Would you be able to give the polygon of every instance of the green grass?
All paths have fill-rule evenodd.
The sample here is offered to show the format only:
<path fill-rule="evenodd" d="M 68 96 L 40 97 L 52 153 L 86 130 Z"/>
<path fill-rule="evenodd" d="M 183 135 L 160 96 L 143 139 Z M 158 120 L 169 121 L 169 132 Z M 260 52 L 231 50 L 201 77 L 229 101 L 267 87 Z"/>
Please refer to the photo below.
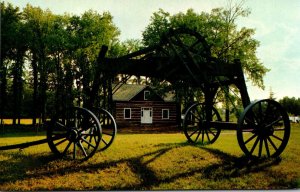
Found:
<path fill-rule="evenodd" d="M 280 158 L 265 160 L 247 161 L 238 145 L 235 132 L 229 131 L 223 131 L 216 143 L 206 146 L 194 146 L 187 144 L 184 135 L 180 133 L 176 134 L 118 134 L 114 143 L 108 150 L 96 153 L 92 158 L 85 162 L 78 164 L 71 161 L 54 159 L 47 144 L 32 147 L 21 150 L 0 151 L 0 190 L 101 190 L 161 190 L 184 189 L 292 189 L 300 187 L 300 125 L 293 125 L 290 139 L 287 147 Z M 16 138 L 9 135 L 0 137 L 0 145 L 36 140 L 46 138 L 40 135 L 31 136 L 21 133 Z"/>

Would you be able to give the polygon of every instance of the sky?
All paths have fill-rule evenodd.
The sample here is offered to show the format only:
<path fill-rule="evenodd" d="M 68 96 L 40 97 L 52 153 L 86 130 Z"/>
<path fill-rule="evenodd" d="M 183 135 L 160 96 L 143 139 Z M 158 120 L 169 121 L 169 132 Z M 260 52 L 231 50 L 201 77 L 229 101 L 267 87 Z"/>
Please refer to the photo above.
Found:
<path fill-rule="evenodd" d="M 264 78 L 265 90 L 254 87 L 251 82 L 247 82 L 248 91 L 251 100 L 262 99 L 268 98 L 270 94 L 271 89 L 277 101 L 285 96 L 300 98 L 300 0 L 246 0 L 243 7 L 251 9 L 251 14 L 246 18 L 242 18 L 238 20 L 238 27 L 254 28 L 257 31 L 253 37 L 260 42 L 260 46 L 257 50 L 257 56 L 264 65 L 271 70 Z M 181 12 L 186 12 L 187 9 L 193 8 L 195 12 L 199 13 L 203 11 L 209 13 L 213 8 L 222 7 L 226 7 L 228 0 L 4 0 L 4 2 L 9 2 L 21 8 L 25 7 L 28 3 L 34 6 L 38 6 L 44 9 L 50 9 L 53 13 L 58 14 L 68 13 L 78 15 L 82 14 L 90 9 L 102 13 L 105 11 L 109 11 L 113 17 L 114 22 L 121 32 L 120 40 L 133 39 L 142 39 L 142 32 L 150 22 L 151 16 L 161 8 L 169 13 L 174 14 Z"/>

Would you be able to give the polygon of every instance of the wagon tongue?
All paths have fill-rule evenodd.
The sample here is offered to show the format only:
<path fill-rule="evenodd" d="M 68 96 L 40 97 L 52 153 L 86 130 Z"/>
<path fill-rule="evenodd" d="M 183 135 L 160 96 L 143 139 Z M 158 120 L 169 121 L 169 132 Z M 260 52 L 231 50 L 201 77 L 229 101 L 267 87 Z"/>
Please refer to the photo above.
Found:
<path fill-rule="evenodd" d="M 44 139 L 40 140 L 29 142 L 24 143 L 20 144 L 10 145 L 4 146 L 0 146 L 0 151 L 3 150 L 19 149 L 23 149 L 31 146 L 42 144 L 47 143 L 47 139 Z"/>

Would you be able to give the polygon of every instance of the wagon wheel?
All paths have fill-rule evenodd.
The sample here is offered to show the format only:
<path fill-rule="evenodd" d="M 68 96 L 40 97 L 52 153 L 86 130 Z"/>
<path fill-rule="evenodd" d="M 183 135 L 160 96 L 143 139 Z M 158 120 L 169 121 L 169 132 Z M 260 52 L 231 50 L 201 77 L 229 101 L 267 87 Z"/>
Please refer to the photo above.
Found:
<path fill-rule="evenodd" d="M 117 126 L 114 118 L 107 110 L 100 108 L 94 108 L 93 110 L 100 122 L 102 130 L 102 138 L 100 144 L 100 150 L 102 151 L 108 148 L 113 142 L 117 133 Z"/>
<path fill-rule="evenodd" d="M 290 134 L 290 126 L 289 119 L 287 114 L 280 104 L 272 100 L 267 99 L 255 102 L 246 107 L 246 108 L 240 117 L 238 121 L 237 138 L 240 146 L 242 150 L 247 156 L 256 157 L 261 157 L 265 156 L 270 157 L 274 157 L 278 156 L 282 153 L 286 146 L 288 142 Z"/>
<path fill-rule="evenodd" d="M 58 156 L 63 158 L 83 161 L 88 159 L 93 156 L 97 149 L 101 140 L 101 126 L 96 116 L 90 111 L 84 108 L 74 107 L 68 110 L 64 113 L 58 115 L 52 119 L 50 125 L 47 130 L 47 136 L 48 144 L 52 152 Z"/>
<path fill-rule="evenodd" d="M 210 48 L 206 41 L 204 37 L 195 31 L 187 28 L 181 28 L 174 30 L 171 29 L 167 34 L 165 34 L 161 40 L 161 46 L 160 50 L 162 54 L 176 61 L 175 63 L 179 61 L 184 65 L 184 68 L 192 78 L 194 81 L 200 83 L 199 77 L 203 77 L 203 79 L 205 75 L 202 70 L 206 70 L 209 66 L 208 63 L 210 63 L 212 59 L 211 54 Z M 169 70 L 170 72 L 173 70 Z M 175 62 L 170 62 L 173 63 Z"/>
<path fill-rule="evenodd" d="M 183 125 L 183 130 L 185 135 L 189 142 L 196 144 L 196 143 L 205 144 L 211 144 L 215 142 L 219 136 L 221 131 L 221 129 L 215 127 L 211 127 L 209 123 L 206 120 L 205 104 L 196 103 L 191 106 L 186 112 L 184 116 Z M 212 108 L 212 121 L 222 121 L 222 120 L 217 110 L 213 107 Z"/>

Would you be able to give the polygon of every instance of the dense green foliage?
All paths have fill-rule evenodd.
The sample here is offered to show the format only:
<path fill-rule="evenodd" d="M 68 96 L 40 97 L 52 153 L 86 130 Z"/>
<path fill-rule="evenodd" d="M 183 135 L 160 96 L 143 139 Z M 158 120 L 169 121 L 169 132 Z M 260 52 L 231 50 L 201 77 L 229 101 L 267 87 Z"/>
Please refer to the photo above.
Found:
<path fill-rule="evenodd" d="M 198 13 L 191 9 L 186 12 L 172 15 L 162 10 L 154 13 L 149 24 L 144 31 L 142 40 L 131 39 L 121 43 L 118 39 L 120 32 L 113 22 L 112 16 L 108 11 L 101 14 L 91 10 L 87 11 L 80 16 L 67 14 L 61 15 L 54 14 L 50 11 L 28 5 L 22 10 L 8 3 L 1 2 L 1 49 L 0 78 L 0 98 L 1 118 L 13 118 L 15 125 L 17 119 L 24 117 L 30 117 L 34 119 L 33 124 L 35 124 L 36 118 L 46 119 L 48 115 L 73 104 L 80 105 L 87 103 L 91 93 L 91 88 L 95 75 L 96 61 L 101 45 L 109 45 L 108 57 L 115 57 L 135 51 L 144 46 L 150 46 L 158 42 L 162 34 L 168 29 L 183 26 L 194 29 L 203 35 L 211 47 L 213 56 L 229 62 L 236 58 L 241 59 L 246 76 L 256 85 L 263 88 L 263 77 L 268 70 L 262 64 L 255 55 L 259 42 L 251 37 L 255 30 L 244 28 L 239 29 L 235 22 L 238 17 L 245 17 L 249 14 L 248 10 L 243 9 L 241 5 L 235 5 L 226 9 L 220 8 L 214 9 L 209 13 L 202 12 Z M 98 102 L 103 98 L 107 96 L 104 90 L 99 89 L 96 100 Z M 150 80 L 137 77 L 134 81 L 140 83 Z M 151 83 L 156 86 L 162 84 L 153 79 Z"/>
<path fill-rule="evenodd" d="M 283 98 L 279 100 L 279 102 L 287 111 L 289 113 L 293 115 L 300 115 L 300 98 L 291 97 L 291 98 L 286 96 L 286 97 Z"/>
<path fill-rule="evenodd" d="M 114 56 L 126 51 L 118 39 L 120 32 L 113 22 L 110 13 L 106 12 L 100 14 L 90 10 L 80 16 L 64 14 L 65 15 L 55 15 L 49 10 L 43 10 L 38 7 L 28 5 L 21 11 L 16 7 L 8 3 L 1 2 L 1 63 L 0 67 L 1 71 L 1 96 L 0 101 L 2 117 L 12 117 L 15 119 L 23 116 L 40 117 L 45 118 L 47 114 L 51 114 L 55 110 L 66 107 L 71 104 L 76 98 L 78 103 L 82 102 L 89 93 L 89 87 L 93 80 L 95 61 L 99 52 L 101 44 L 110 46 L 109 56 L 114 55 Z M 77 86 L 73 85 L 76 80 Z"/>

